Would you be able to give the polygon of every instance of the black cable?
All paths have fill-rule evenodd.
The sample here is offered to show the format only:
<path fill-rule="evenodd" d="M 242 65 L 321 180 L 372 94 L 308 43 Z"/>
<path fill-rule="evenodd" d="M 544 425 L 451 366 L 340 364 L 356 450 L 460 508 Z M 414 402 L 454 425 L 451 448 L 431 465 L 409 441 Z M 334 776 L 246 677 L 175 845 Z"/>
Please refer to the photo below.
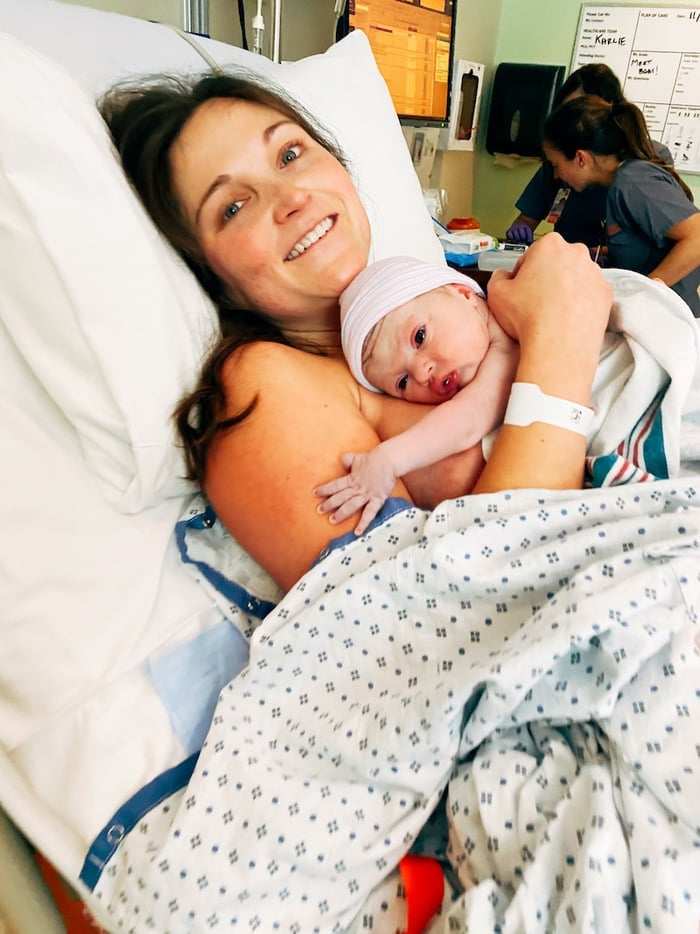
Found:
<path fill-rule="evenodd" d="M 335 41 L 338 41 L 348 35 L 349 31 L 349 18 L 350 8 L 348 3 L 344 3 L 342 10 L 336 19 Z"/>
<path fill-rule="evenodd" d="M 245 50 L 249 50 L 245 25 L 245 15 L 244 0 L 238 0 L 238 10 L 241 33 L 242 41 L 242 48 Z"/>

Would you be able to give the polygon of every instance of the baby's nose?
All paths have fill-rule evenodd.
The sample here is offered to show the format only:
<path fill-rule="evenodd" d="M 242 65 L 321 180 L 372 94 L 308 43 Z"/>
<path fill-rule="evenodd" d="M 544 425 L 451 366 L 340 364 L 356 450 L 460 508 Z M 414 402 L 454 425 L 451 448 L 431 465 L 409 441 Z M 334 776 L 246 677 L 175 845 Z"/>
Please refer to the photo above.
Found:
<path fill-rule="evenodd" d="M 426 385 L 430 383 L 433 375 L 434 365 L 432 361 L 426 358 L 423 358 L 418 361 L 414 378 L 420 383 Z"/>

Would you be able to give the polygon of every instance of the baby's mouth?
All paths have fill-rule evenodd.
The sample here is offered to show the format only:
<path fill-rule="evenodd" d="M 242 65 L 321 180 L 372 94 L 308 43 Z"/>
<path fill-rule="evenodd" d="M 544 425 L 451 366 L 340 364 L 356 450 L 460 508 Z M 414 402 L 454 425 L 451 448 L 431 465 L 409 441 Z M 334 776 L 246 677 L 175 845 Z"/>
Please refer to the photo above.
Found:
<path fill-rule="evenodd" d="M 290 261 L 295 259 L 306 251 L 311 245 L 315 243 L 323 237 L 333 225 L 333 219 L 329 216 L 320 222 L 310 231 L 296 243 L 288 255 L 286 256 L 285 261 Z"/>
<path fill-rule="evenodd" d="M 438 380 L 434 380 L 431 384 L 431 389 L 442 401 L 455 395 L 459 388 L 459 383 L 458 376 L 456 371 L 452 371 L 445 377 Z"/>

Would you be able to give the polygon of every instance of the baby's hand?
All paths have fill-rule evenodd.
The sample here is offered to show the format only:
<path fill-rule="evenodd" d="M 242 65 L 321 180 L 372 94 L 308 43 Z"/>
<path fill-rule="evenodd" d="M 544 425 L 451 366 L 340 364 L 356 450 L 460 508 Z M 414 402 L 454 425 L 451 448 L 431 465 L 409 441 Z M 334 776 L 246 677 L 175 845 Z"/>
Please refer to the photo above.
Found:
<path fill-rule="evenodd" d="M 360 519 L 355 529 L 355 535 L 361 535 L 376 516 L 391 493 L 397 479 L 392 464 L 380 445 L 369 453 L 349 453 L 342 456 L 341 460 L 350 473 L 320 486 L 314 490 L 314 494 L 325 499 L 316 509 L 321 514 L 331 513 L 329 520 L 335 525 L 362 509 Z"/>

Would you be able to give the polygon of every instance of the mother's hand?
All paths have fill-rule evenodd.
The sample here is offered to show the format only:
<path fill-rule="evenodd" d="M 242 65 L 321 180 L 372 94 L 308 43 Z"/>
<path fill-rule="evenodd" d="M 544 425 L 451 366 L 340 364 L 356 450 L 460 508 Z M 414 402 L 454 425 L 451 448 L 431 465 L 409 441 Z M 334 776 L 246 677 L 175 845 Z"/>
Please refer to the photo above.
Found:
<path fill-rule="evenodd" d="M 490 280 L 488 290 L 489 305 L 502 327 L 523 346 L 533 339 L 558 341 L 563 338 L 567 344 L 582 341 L 581 353 L 598 354 L 609 317 L 612 298 L 612 287 L 604 278 L 600 269 L 592 260 L 586 245 L 568 243 L 559 234 L 551 233 L 538 239 L 526 252 L 511 272 L 496 270 Z"/>

